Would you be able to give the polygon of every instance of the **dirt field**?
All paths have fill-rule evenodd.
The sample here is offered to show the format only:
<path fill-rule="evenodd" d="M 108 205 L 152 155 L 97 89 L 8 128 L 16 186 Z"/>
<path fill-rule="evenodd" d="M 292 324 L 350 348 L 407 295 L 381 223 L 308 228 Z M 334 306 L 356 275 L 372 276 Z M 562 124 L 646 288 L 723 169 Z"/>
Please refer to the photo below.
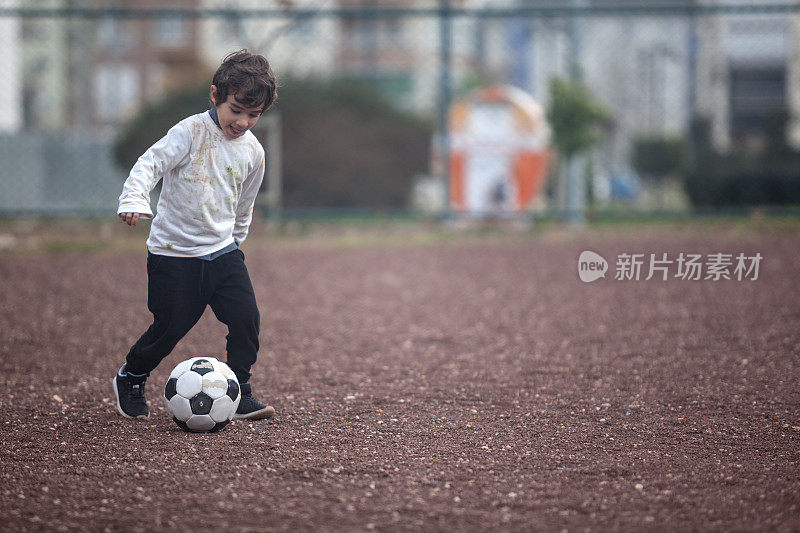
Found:
<path fill-rule="evenodd" d="M 216 435 L 184 434 L 167 415 L 160 398 L 169 370 L 183 359 L 200 354 L 224 357 L 225 331 L 210 312 L 147 381 L 152 417 L 134 422 L 116 415 L 110 381 L 129 346 L 147 326 L 144 231 L 135 230 L 136 246 L 114 247 L 60 243 L 24 248 L 30 234 L 6 238 L 11 250 L 0 253 L 0 530 L 181 531 L 406 530 L 446 531 L 721 530 L 796 531 L 800 529 L 800 234 L 792 230 L 754 232 L 697 227 L 626 230 L 418 238 L 405 245 L 397 234 L 350 240 L 339 235 L 270 242 L 251 239 L 244 248 L 262 313 L 262 348 L 252 381 L 255 391 L 278 410 L 274 421 L 235 422 Z M 622 253 L 762 254 L 758 281 L 651 280 L 614 280 L 615 258 Z M 577 276 L 577 255 L 588 248 L 611 263 L 606 279 L 584 284 Z M 113 240 L 119 229 L 103 232 L 101 242 Z"/>

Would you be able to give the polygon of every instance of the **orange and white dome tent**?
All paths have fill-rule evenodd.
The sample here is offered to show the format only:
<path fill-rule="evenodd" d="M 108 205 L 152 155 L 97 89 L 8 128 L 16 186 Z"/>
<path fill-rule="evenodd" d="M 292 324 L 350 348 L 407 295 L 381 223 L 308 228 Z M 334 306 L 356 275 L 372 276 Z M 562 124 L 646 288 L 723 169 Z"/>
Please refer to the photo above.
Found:
<path fill-rule="evenodd" d="M 477 90 L 454 104 L 449 113 L 450 133 L 450 205 L 453 210 L 479 216 L 520 212 L 530 209 L 542 190 L 548 168 L 550 131 L 544 107 L 525 91 L 511 86 L 492 86 Z"/>

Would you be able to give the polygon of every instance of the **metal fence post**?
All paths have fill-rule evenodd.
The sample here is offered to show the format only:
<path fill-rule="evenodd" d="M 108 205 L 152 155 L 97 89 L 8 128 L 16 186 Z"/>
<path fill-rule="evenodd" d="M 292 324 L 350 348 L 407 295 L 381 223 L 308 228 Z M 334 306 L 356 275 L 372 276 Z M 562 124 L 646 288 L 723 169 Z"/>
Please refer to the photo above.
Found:
<path fill-rule="evenodd" d="M 438 125 L 440 133 L 440 155 L 442 166 L 442 178 L 444 182 L 445 195 L 442 215 L 445 220 L 449 220 L 451 216 L 450 201 L 451 190 L 450 179 L 450 143 L 449 120 L 449 110 L 451 102 L 451 35 L 452 31 L 451 22 L 451 5 L 450 0 L 440 0 L 440 11 L 439 15 L 440 27 L 440 63 Z"/>
<path fill-rule="evenodd" d="M 256 200 L 257 207 L 267 212 L 267 219 L 274 224 L 274 228 L 280 228 L 282 213 L 282 129 L 280 110 L 271 110 L 262 118 L 254 129 L 254 133 L 261 142 L 265 150 L 266 162 L 266 167 L 264 184 L 265 188 L 258 196 Z"/>

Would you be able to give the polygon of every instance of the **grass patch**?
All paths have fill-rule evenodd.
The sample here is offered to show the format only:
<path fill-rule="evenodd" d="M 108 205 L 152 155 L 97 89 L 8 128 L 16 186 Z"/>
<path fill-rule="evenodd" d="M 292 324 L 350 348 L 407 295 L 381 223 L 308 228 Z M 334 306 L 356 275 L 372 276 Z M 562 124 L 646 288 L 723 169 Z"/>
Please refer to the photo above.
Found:
<path fill-rule="evenodd" d="M 703 237 L 711 232 L 733 238 L 757 239 L 767 235 L 800 235 L 800 208 L 770 209 L 759 209 L 700 212 L 652 212 L 625 210 L 589 210 L 585 224 L 573 225 L 565 223 L 555 213 L 546 213 L 531 219 L 506 219 L 484 220 L 455 217 L 449 220 L 406 214 L 375 214 L 357 213 L 347 216 L 286 218 L 279 222 L 255 217 L 245 247 L 279 247 L 292 246 L 348 249 L 413 246 L 434 246 L 491 241 L 552 240 L 560 241 L 577 239 L 618 237 L 626 239 L 658 235 L 673 238 Z M 149 231 L 149 223 L 130 228 L 114 219 L 34 219 L 0 219 L 0 254 L 14 253 L 89 254 L 112 251 L 124 253 L 142 251 Z"/>
<path fill-rule="evenodd" d="M 46 242 L 41 245 L 40 249 L 46 253 L 59 254 L 77 253 L 84 254 L 91 254 L 100 252 L 109 248 L 108 243 L 102 242 L 79 241 L 58 240 L 54 241 Z"/>

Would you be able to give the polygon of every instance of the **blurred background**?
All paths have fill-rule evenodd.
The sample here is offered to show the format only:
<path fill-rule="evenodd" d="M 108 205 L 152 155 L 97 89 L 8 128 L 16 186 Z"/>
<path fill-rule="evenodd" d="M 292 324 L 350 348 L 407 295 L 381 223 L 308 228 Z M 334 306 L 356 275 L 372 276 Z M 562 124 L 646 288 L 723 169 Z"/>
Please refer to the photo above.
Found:
<path fill-rule="evenodd" d="M 800 3 L 775 1 L 445 0 L 0 0 L 0 75 L 5 80 L 0 115 L 0 217 L 41 216 L 108 216 L 114 213 L 124 179 L 136 158 L 181 118 L 207 109 L 210 76 L 227 53 L 244 48 L 267 55 L 279 79 L 279 100 L 253 130 L 268 150 L 268 171 L 257 205 L 263 216 L 274 219 L 359 214 L 442 218 L 589 221 L 607 216 L 741 212 L 796 213 L 800 202 Z"/>

